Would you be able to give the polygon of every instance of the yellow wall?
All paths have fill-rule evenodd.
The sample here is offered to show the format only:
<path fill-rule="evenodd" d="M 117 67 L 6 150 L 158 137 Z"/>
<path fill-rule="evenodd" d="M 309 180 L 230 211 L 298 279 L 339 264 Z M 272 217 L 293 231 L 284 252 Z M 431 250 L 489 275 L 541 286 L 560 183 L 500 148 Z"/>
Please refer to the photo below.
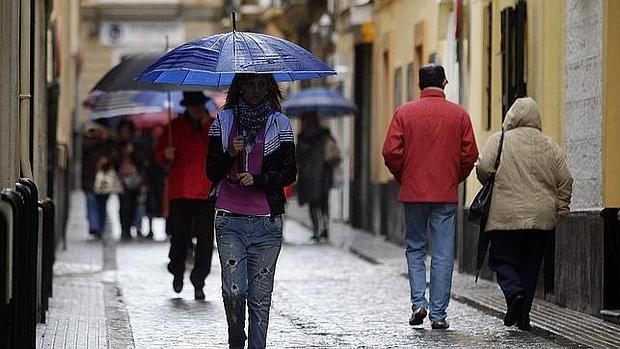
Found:
<path fill-rule="evenodd" d="M 546 0 L 544 1 L 527 1 L 526 47 L 527 94 L 537 100 L 540 106 L 544 133 L 550 136 L 563 147 L 564 113 L 564 16 L 559 14 L 564 14 L 564 0 Z M 470 80 L 462 83 L 462 88 L 469 88 L 469 96 L 466 105 L 471 116 L 479 149 L 483 149 L 489 136 L 493 133 L 499 131 L 501 126 L 502 100 L 501 15 L 502 10 L 515 4 L 517 0 L 474 0 L 470 4 L 469 24 L 471 28 L 468 46 L 470 50 Z M 486 116 L 487 111 L 486 88 L 487 81 L 486 46 L 488 24 L 484 22 L 485 8 L 490 2 L 493 6 L 492 11 L 493 17 L 491 55 L 491 130 L 486 130 L 487 121 Z M 467 191 L 468 201 L 472 199 L 480 185 L 476 179 L 474 171 L 468 180 Z"/>
<path fill-rule="evenodd" d="M 69 150 L 71 149 L 72 137 L 72 121 L 75 108 L 79 108 L 76 104 L 77 83 L 76 74 L 76 58 L 79 53 L 78 49 L 79 45 L 79 35 L 77 29 L 77 25 L 79 18 L 79 5 L 76 0 L 69 1 L 55 2 L 55 12 L 58 6 L 58 19 L 60 23 L 61 37 L 61 78 L 60 76 L 61 85 L 58 106 L 57 140 L 59 144 L 65 144 Z M 58 159 L 62 162 L 59 166 L 64 167 L 65 163 L 61 161 L 66 159 Z M 64 151 L 58 156 L 62 158 L 66 155 Z"/>
<path fill-rule="evenodd" d="M 379 1 L 375 6 L 375 43 L 373 47 L 373 91 L 371 157 L 372 170 L 370 179 L 375 182 L 386 182 L 393 178 L 384 165 L 381 151 L 386 133 L 394 111 L 393 105 L 394 97 L 394 72 L 399 66 L 402 70 L 401 81 L 402 102 L 406 100 L 407 65 L 414 61 L 415 41 L 415 26 L 423 22 L 424 30 L 422 64 L 427 63 L 430 55 L 436 52 L 440 58 L 442 53 L 438 49 L 438 31 L 439 3 L 435 0 L 412 1 L 406 0 L 396 0 L 392 1 Z M 388 52 L 387 70 L 384 63 L 384 52 Z M 414 72 L 416 75 L 419 62 L 414 62 Z"/>
<path fill-rule="evenodd" d="M 564 74 L 565 70 L 564 57 L 564 0 L 547 0 L 543 1 L 528 1 L 528 52 L 527 60 L 528 76 L 527 93 L 539 102 L 541 112 L 543 132 L 554 139 L 560 146 L 564 147 L 563 141 L 564 121 Z"/>
<path fill-rule="evenodd" d="M 620 207 L 620 92 L 620 71 L 617 66 L 620 55 L 620 23 L 617 19 L 620 14 L 620 1 L 614 0 L 606 0 L 604 6 L 604 45 L 603 50 L 604 69 L 603 73 L 604 81 L 603 138 L 603 150 L 604 162 L 603 166 L 604 196 L 604 207 Z"/>

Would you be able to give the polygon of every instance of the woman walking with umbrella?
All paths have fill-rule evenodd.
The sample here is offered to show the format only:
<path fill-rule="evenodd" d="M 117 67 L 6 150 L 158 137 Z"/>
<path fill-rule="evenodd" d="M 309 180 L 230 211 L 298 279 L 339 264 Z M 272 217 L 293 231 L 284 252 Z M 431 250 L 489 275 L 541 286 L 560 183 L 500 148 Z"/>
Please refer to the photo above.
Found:
<path fill-rule="evenodd" d="M 215 219 L 216 237 L 222 270 L 222 289 L 228 325 L 230 348 L 243 348 L 246 340 L 245 326 L 246 300 L 249 310 L 249 348 L 265 348 L 276 263 L 282 243 L 282 217 L 285 200 L 283 188 L 296 180 L 295 146 L 292 129 L 288 118 L 280 112 L 281 94 L 272 74 L 237 74 L 232 82 L 224 108 L 209 130 L 209 152 L 207 158 L 207 172 L 209 177 L 217 186 L 216 215 Z"/>
<path fill-rule="evenodd" d="M 265 348 L 275 268 L 282 242 L 282 216 L 285 202 L 284 187 L 294 182 L 296 177 L 295 147 L 292 129 L 288 118 L 280 112 L 281 94 L 276 82 L 311 79 L 337 74 L 308 51 L 286 40 L 259 33 L 236 32 L 233 12 L 233 31 L 194 40 L 167 53 L 140 75 L 136 80 L 156 83 L 221 87 L 230 86 L 225 106 L 209 129 L 209 149 L 207 157 L 207 175 L 215 183 L 216 199 L 215 230 L 222 270 L 222 288 L 229 332 L 230 348 L 243 348 L 247 337 L 244 329 L 246 301 L 249 309 L 249 348 Z"/>

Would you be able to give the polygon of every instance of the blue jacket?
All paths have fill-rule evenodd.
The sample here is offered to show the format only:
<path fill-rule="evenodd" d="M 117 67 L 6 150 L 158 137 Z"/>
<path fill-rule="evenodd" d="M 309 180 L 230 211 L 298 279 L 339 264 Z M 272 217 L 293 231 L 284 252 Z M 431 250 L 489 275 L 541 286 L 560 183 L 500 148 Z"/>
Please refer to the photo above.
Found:
<path fill-rule="evenodd" d="M 267 118 L 265 130 L 265 140 L 262 169 L 262 174 L 254 176 L 254 184 L 265 191 L 272 216 L 284 214 L 284 205 L 286 201 L 283 188 L 295 182 L 297 172 L 295 154 L 295 146 L 293 132 L 288 118 L 283 113 L 275 112 Z M 234 159 L 227 152 L 230 134 L 234 121 L 234 112 L 230 109 L 226 109 L 219 113 L 209 130 L 209 151 L 207 157 L 207 176 L 217 185 L 228 173 Z"/>

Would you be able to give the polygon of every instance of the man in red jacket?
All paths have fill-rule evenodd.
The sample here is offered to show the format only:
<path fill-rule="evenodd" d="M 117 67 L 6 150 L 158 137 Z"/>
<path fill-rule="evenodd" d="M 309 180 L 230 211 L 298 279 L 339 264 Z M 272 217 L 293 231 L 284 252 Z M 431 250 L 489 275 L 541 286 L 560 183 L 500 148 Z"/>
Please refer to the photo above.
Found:
<path fill-rule="evenodd" d="M 207 177 L 205 172 L 208 147 L 208 131 L 212 121 L 205 107 L 205 102 L 209 99 L 201 92 L 184 92 L 181 104 L 186 107 L 185 113 L 171 122 L 171 132 L 165 132 L 156 147 L 156 159 L 159 164 L 170 166 L 168 182 L 169 213 L 166 225 L 171 236 L 168 269 L 173 275 L 173 290 L 178 293 L 182 291 L 188 242 L 195 236 L 197 240 L 194 251 L 194 267 L 189 278 L 195 289 L 195 299 L 201 300 L 205 298 L 203 290 L 205 277 L 210 273 L 214 236 L 214 202 L 210 197 L 212 183 Z"/>
<path fill-rule="evenodd" d="M 462 107 L 446 100 L 443 90 L 447 82 L 443 67 L 432 64 L 420 67 L 419 74 L 420 99 L 406 104 L 396 110 L 386 137 L 382 153 L 387 167 L 400 185 L 398 201 L 404 203 L 406 222 L 406 254 L 411 292 L 411 300 L 413 313 L 409 321 L 410 325 L 421 325 L 429 310 L 432 329 L 447 329 L 446 312 L 450 297 L 453 262 L 455 226 L 454 219 L 458 201 L 458 184 L 469 176 L 478 155 L 476 144 L 469 115 Z M 425 297 L 426 282 L 425 249 L 428 234 L 431 239 L 430 304 Z"/>

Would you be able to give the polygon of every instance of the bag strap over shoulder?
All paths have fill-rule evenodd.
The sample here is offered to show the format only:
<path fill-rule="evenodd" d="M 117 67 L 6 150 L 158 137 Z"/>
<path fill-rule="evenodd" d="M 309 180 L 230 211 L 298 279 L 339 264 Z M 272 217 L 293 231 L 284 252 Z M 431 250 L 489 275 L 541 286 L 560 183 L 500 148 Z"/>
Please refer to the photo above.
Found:
<path fill-rule="evenodd" d="M 502 152 L 504 137 L 505 132 L 503 128 L 502 127 L 502 131 L 501 136 L 499 142 L 498 152 L 495 163 L 494 168 L 494 169 L 496 172 L 498 168 L 500 163 L 500 160 Z"/>

